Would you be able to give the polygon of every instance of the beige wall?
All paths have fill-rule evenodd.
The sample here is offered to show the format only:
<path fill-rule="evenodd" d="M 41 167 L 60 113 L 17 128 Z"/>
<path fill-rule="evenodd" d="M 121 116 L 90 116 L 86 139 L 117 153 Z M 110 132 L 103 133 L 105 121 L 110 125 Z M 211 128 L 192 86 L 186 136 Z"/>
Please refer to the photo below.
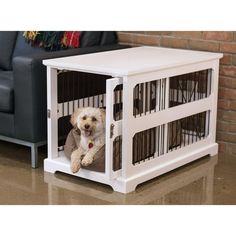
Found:
<path fill-rule="evenodd" d="M 118 35 L 120 43 L 129 44 L 134 46 L 139 45 L 149 45 L 196 50 L 210 51 L 215 52 L 220 52 L 224 53 L 224 56 L 220 63 L 219 97 L 218 102 L 218 110 L 217 133 L 217 140 L 220 145 L 220 151 L 235 155 L 236 155 L 236 32 L 231 31 L 223 32 L 186 31 L 134 31 L 119 31 Z"/>

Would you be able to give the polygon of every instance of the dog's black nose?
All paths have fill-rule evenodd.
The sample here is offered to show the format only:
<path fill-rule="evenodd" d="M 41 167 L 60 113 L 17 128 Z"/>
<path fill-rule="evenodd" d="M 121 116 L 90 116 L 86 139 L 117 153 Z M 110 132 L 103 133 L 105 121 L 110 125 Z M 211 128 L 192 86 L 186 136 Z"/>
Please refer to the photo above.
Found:
<path fill-rule="evenodd" d="M 85 129 L 89 129 L 90 127 L 91 126 L 87 124 L 83 127 L 85 127 Z"/>

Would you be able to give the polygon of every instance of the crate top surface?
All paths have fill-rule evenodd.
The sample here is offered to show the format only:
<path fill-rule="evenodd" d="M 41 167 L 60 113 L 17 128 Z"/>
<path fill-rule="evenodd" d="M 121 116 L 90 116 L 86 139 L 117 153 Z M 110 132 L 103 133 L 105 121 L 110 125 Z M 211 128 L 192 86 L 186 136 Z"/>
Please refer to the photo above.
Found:
<path fill-rule="evenodd" d="M 48 59 L 43 61 L 44 65 L 54 68 L 78 71 L 92 73 L 108 75 L 114 76 L 124 76 L 148 72 L 181 66 L 190 64 L 219 59 L 224 55 L 220 53 L 216 53 L 197 51 L 156 47 L 143 46 L 132 48 L 124 49 L 88 54 L 52 59 Z"/>

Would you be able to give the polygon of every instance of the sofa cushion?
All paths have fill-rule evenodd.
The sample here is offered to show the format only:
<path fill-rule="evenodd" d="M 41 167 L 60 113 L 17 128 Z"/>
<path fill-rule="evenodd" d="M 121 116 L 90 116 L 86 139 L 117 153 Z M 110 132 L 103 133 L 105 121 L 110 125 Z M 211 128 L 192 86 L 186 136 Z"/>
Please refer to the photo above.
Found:
<path fill-rule="evenodd" d="M 97 46 L 102 45 L 114 44 L 117 43 L 117 36 L 115 32 L 111 31 L 106 32 L 98 31 L 81 31 L 80 36 L 80 46 L 81 48 Z M 26 40 L 23 36 L 23 32 L 18 32 L 13 57 L 20 56 L 32 55 L 40 52 L 44 52 L 45 51 L 43 48 L 31 46 Z"/>
<path fill-rule="evenodd" d="M 23 37 L 23 33 L 25 32 L 20 31 L 18 33 L 15 45 L 14 54 L 13 52 L 13 57 L 19 56 L 23 56 L 32 55 L 40 52 L 44 52 L 44 49 L 42 48 L 32 46 L 25 41 L 27 40 Z"/>
<path fill-rule="evenodd" d="M 114 31 L 103 31 L 100 43 L 101 46 L 106 45 L 113 44 L 117 44 L 118 42 L 118 37 L 116 32 Z"/>
<path fill-rule="evenodd" d="M 17 34 L 17 32 L 13 31 L 0 31 L 0 68 L 6 70 L 11 70 L 12 68 L 12 62 L 11 64 L 12 55 L 14 47 Z"/>
<path fill-rule="evenodd" d="M 14 108 L 14 100 L 13 83 L 13 72 L 9 71 L 0 71 L 0 112 L 12 113 Z"/>
<path fill-rule="evenodd" d="M 1 81 L 2 79 L 13 80 L 13 71 L 6 71 L 0 70 L 0 77 Z"/>
<path fill-rule="evenodd" d="M 100 45 L 101 35 L 102 37 L 102 32 L 100 31 L 82 31 L 80 37 L 80 47 L 84 48 L 85 47 L 90 47 Z"/>

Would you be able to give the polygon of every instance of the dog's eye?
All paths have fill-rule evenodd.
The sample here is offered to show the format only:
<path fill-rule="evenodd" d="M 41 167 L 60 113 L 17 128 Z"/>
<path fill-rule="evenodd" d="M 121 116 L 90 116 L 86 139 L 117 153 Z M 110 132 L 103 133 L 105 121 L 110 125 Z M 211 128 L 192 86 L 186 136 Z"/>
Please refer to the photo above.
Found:
<path fill-rule="evenodd" d="M 88 118 L 85 116 L 83 116 L 82 119 L 85 120 Z"/>
<path fill-rule="evenodd" d="M 92 121 L 95 122 L 98 120 L 94 117 L 92 117 Z"/>

